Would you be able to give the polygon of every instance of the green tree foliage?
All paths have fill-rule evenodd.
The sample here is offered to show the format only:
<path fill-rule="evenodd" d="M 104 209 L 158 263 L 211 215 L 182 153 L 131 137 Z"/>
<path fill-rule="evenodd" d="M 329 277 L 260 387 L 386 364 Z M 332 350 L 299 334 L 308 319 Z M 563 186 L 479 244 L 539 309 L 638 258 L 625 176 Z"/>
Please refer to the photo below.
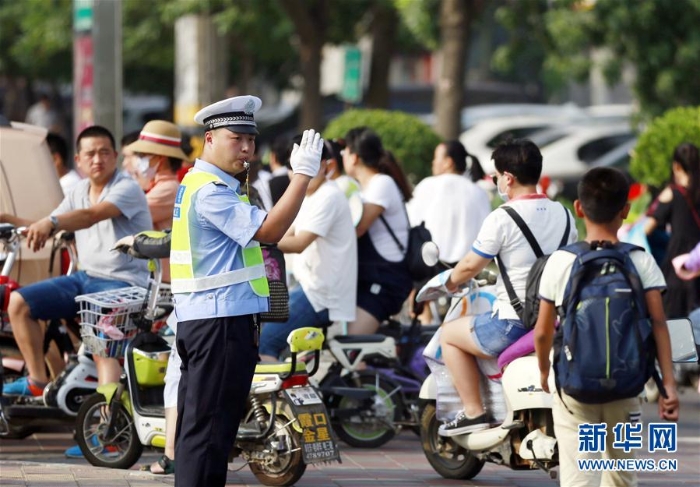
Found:
<path fill-rule="evenodd" d="M 249 68 L 256 74 L 281 87 L 288 86 L 292 75 L 298 72 L 298 59 L 289 39 L 293 32 L 292 24 L 282 12 L 277 1 L 269 0 L 252 1 L 248 0 L 122 0 L 124 87 L 130 91 L 144 91 L 172 95 L 174 84 L 174 23 L 179 16 L 190 13 L 210 13 L 221 34 L 230 36 L 231 64 L 223 69 L 230 69 L 233 81 L 238 74 Z M 0 74 L 59 82 L 69 82 L 72 78 L 72 14 L 73 0 L 0 0 L 0 44 L 2 51 L 0 58 Z M 248 60 L 252 61 L 252 66 L 244 65 Z"/>
<path fill-rule="evenodd" d="M 640 181 L 653 186 L 661 187 L 669 180 L 672 154 L 676 146 L 687 141 L 700 147 L 700 106 L 696 107 L 682 107 L 673 109 L 654 119 L 640 138 L 631 158 L 630 171 L 633 177 Z"/>
<path fill-rule="evenodd" d="M 408 176 L 415 181 L 430 175 L 432 161 L 434 149 L 441 141 L 432 129 L 417 118 L 404 112 L 395 111 L 354 109 L 347 111 L 330 122 L 323 134 L 328 139 L 344 137 L 349 130 L 356 127 L 367 126 L 376 132 L 381 138 L 385 149 L 390 150 L 401 164 Z"/>
<path fill-rule="evenodd" d="M 47 78 L 68 81 L 72 77 L 72 0 L 26 0 L 22 1 L 10 0 L 0 0 L 0 48 L 2 52 L 0 56 L 0 74 L 11 75 L 22 75 L 32 78 Z"/>
<path fill-rule="evenodd" d="M 440 35 L 438 22 L 435 20 L 439 17 L 440 5 L 440 0 L 393 0 L 397 10 L 399 11 L 403 24 L 414 39 L 426 48 L 430 50 L 437 50 L 439 47 L 439 39 Z"/>
<path fill-rule="evenodd" d="M 602 60 L 601 71 L 610 84 L 620 80 L 625 62 L 631 64 L 636 70 L 634 89 L 643 114 L 655 116 L 672 107 L 682 105 L 697 105 L 700 101 L 700 92 L 697 88 L 697 73 L 700 62 L 700 0 L 671 1 L 663 0 L 520 0 L 516 2 L 509 2 L 498 10 L 497 19 L 512 33 L 509 44 L 497 52 L 494 58 L 494 66 L 504 72 L 515 72 L 525 61 L 541 68 L 543 81 L 552 92 L 564 87 L 568 80 L 586 80 L 592 66 L 590 54 L 594 48 L 606 48 L 609 54 Z"/>

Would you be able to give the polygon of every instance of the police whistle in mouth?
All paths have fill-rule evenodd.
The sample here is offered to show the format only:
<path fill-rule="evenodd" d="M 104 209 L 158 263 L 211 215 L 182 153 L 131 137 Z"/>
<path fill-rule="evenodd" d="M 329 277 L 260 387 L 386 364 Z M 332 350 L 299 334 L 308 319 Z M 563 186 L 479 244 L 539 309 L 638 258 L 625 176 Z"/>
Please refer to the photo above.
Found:
<path fill-rule="evenodd" d="M 243 165 L 244 169 L 248 170 L 250 166 L 249 162 L 247 160 L 243 162 Z"/>

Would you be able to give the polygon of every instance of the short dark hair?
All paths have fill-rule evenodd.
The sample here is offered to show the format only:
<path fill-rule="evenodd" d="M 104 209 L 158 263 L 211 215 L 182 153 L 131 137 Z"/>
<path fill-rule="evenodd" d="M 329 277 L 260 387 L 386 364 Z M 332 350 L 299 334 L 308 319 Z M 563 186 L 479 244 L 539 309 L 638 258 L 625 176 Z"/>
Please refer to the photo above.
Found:
<path fill-rule="evenodd" d="M 578 185 L 578 197 L 584 213 L 589 220 L 595 223 L 603 224 L 612 222 L 624 207 L 628 200 L 629 188 L 629 183 L 625 175 L 616 168 L 599 167 L 592 169 L 585 173 Z"/>
<path fill-rule="evenodd" d="M 51 132 L 47 134 L 46 140 L 51 153 L 52 154 L 58 154 L 61 158 L 63 165 L 67 167 L 72 167 L 69 165 L 68 152 L 68 145 L 65 139 L 61 135 Z"/>
<path fill-rule="evenodd" d="M 291 155 L 293 145 L 291 141 L 287 137 L 281 136 L 275 139 L 271 147 L 271 151 L 275 156 L 278 163 L 285 166 L 290 167 L 290 163 L 289 159 Z"/>
<path fill-rule="evenodd" d="M 507 172 L 513 175 L 521 185 L 534 185 L 538 183 L 542 170 L 542 156 L 540 150 L 532 141 L 525 139 L 508 139 L 498 145 L 491 155 L 496 169 L 501 173 Z"/>
<path fill-rule="evenodd" d="M 80 153 L 80 144 L 81 140 L 85 138 L 89 138 L 104 137 L 109 139 L 113 150 L 117 151 L 116 150 L 115 140 L 111 132 L 106 128 L 102 126 L 97 125 L 93 125 L 88 127 L 81 131 L 76 140 L 76 152 Z"/>

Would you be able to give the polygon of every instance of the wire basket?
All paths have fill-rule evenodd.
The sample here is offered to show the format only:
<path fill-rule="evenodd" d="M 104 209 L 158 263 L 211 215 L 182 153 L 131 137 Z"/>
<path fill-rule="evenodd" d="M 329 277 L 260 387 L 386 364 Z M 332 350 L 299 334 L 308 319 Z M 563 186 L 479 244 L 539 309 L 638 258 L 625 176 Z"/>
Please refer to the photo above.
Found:
<path fill-rule="evenodd" d="M 77 296 L 76 301 L 79 307 L 81 337 L 87 352 L 103 357 L 119 358 L 123 356 L 124 351 L 131 338 L 136 334 L 137 328 L 134 320 L 140 313 L 146 297 L 146 289 L 139 287 L 128 287 L 118 289 Z"/>

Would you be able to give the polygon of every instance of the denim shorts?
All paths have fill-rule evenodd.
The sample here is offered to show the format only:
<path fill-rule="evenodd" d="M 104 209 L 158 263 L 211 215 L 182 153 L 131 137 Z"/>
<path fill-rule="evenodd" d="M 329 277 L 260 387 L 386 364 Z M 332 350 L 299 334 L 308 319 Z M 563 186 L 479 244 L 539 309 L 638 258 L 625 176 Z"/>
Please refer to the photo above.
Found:
<path fill-rule="evenodd" d="M 477 316 L 476 316 L 472 325 L 472 335 L 476 344 L 481 351 L 495 358 L 508 347 L 528 332 L 524 327 L 520 320 L 506 319 L 500 319 L 497 314 L 492 316 L 491 311 Z"/>
<path fill-rule="evenodd" d="M 287 322 L 283 323 L 264 323 L 262 329 L 260 339 L 259 354 L 279 357 L 281 353 L 287 346 L 287 338 L 290 332 L 299 328 L 310 326 L 319 326 L 329 322 L 329 313 L 327 309 L 316 312 L 306 296 L 300 285 L 292 289 L 289 294 L 289 318 Z"/>
<path fill-rule="evenodd" d="M 59 319 L 72 319 L 78 312 L 78 306 L 75 300 L 76 296 L 131 286 L 127 282 L 89 276 L 83 270 L 68 276 L 60 276 L 21 287 L 17 291 L 29 306 L 32 318 L 44 320 Z"/>

